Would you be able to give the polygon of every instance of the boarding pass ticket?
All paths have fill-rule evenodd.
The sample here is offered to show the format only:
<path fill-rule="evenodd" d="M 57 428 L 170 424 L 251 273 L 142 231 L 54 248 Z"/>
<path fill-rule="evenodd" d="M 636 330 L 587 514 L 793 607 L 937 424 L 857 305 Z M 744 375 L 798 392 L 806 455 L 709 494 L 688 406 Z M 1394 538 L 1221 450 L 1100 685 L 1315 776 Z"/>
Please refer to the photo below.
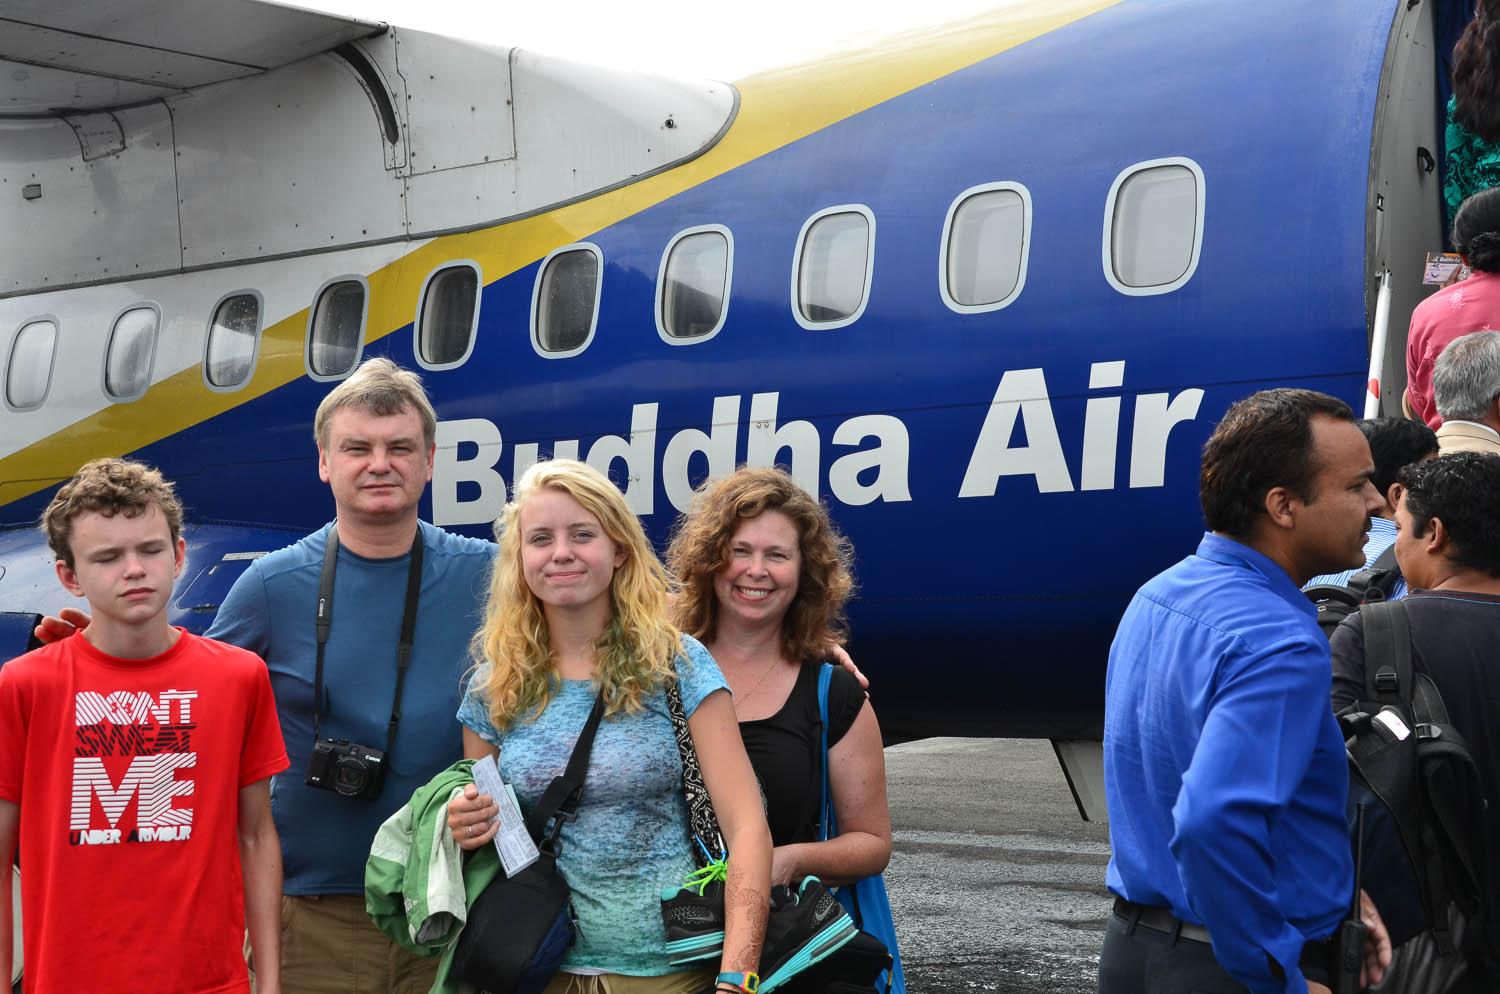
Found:
<path fill-rule="evenodd" d="M 487 756 L 473 763 L 472 774 L 480 794 L 489 794 L 500 809 L 496 819 L 500 826 L 493 840 L 500 857 L 506 876 L 511 877 L 538 859 L 539 850 L 528 832 L 513 791 L 502 779 L 493 756 Z"/>

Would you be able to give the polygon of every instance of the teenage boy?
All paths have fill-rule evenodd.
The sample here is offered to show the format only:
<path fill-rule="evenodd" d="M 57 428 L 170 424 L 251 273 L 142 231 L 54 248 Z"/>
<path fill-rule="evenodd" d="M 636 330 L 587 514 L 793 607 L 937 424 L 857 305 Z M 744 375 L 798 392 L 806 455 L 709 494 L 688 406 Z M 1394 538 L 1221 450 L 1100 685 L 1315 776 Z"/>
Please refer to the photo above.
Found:
<path fill-rule="evenodd" d="M 58 492 L 41 519 L 63 588 L 87 599 L 93 622 L 85 631 L 11 661 L 0 670 L 0 859 L 7 865 L 21 852 L 25 992 L 43 994 L 117 989 L 183 994 L 240 994 L 250 989 L 241 942 L 247 925 L 256 962 L 259 994 L 279 994 L 281 854 L 269 804 L 269 777 L 288 767 L 265 666 L 254 654 L 190 634 L 167 623 L 167 605 L 185 556 L 181 504 L 161 474 L 136 462 L 105 458 L 88 463 Z M 0 888 L 0 976 L 10 976 L 12 912 L 9 888 Z"/>

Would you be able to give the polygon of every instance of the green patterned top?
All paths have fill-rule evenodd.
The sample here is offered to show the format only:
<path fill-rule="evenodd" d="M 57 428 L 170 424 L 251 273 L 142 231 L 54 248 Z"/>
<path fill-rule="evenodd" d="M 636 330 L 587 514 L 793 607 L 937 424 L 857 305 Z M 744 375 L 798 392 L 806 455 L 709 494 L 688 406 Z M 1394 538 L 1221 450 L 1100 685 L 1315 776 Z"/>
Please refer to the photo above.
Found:
<path fill-rule="evenodd" d="M 1500 184 L 1500 145 L 1488 142 L 1472 133 L 1454 118 L 1455 99 L 1451 98 L 1448 104 L 1448 122 L 1446 130 L 1446 176 L 1444 182 L 1444 196 L 1447 208 L 1447 221 L 1451 224 L 1459 206 L 1465 198 L 1481 190 Z"/>

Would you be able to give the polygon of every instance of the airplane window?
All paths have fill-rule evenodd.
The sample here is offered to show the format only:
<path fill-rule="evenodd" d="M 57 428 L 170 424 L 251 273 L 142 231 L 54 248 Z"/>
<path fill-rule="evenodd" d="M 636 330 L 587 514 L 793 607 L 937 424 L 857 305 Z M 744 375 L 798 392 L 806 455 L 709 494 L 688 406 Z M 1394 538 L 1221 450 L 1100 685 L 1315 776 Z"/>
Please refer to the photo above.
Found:
<path fill-rule="evenodd" d="M 1106 276 L 1118 291 L 1134 295 L 1162 293 L 1178 288 L 1191 278 L 1201 246 L 1204 202 L 1202 172 L 1195 163 L 1186 159 L 1161 159 L 1135 165 L 1121 174 L 1111 191 L 1104 248 Z"/>
<path fill-rule="evenodd" d="M 364 283 L 354 280 L 344 280 L 327 285 L 317 299 L 312 320 L 309 361 L 312 372 L 319 376 L 332 377 L 341 376 L 353 369 L 360 351 L 366 299 Z"/>
<path fill-rule="evenodd" d="M 472 346 L 477 323 L 479 276 L 477 269 L 470 263 L 443 268 L 430 277 L 423 293 L 417 326 L 418 356 L 424 366 L 450 366 L 461 362 L 468 354 Z"/>
<path fill-rule="evenodd" d="M 814 216 L 804 227 L 796 267 L 794 312 L 800 324 L 809 329 L 840 327 L 853 322 L 862 312 L 867 301 L 873 258 L 873 216 L 864 208 L 841 207 Z"/>
<path fill-rule="evenodd" d="M 13 341 L 7 366 L 6 389 L 6 401 L 10 407 L 20 410 L 35 408 L 41 405 L 48 391 L 54 360 L 57 336 L 57 324 L 51 320 L 39 320 L 28 323 L 21 328 Z"/>
<path fill-rule="evenodd" d="M 720 329 L 726 316 L 726 303 L 730 283 L 731 245 L 728 231 L 720 226 L 681 233 L 666 249 L 658 286 L 658 329 L 664 340 L 680 345 L 684 340 L 701 340 L 710 337 Z"/>
<path fill-rule="evenodd" d="M 551 359 L 580 353 L 588 344 L 595 329 L 599 299 L 602 256 L 596 246 L 587 245 L 559 250 L 545 260 L 539 277 L 533 305 L 533 341 L 539 353 Z"/>
<path fill-rule="evenodd" d="M 950 308 L 964 312 L 992 311 L 1012 302 L 1023 284 L 1029 247 L 1030 201 L 1026 188 L 1007 183 L 972 189 L 959 196 L 950 210 L 942 250 L 942 296 Z"/>
<path fill-rule="evenodd" d="M 204 365 L 205 374 L 211 386 L 227 388 L 240 386 L 247 381 L 252 370 L 260 324 L 260 298 L 254 293 L 239 293 L 225 298 L 216 308 L 208 336 Z"/>
<path fill-rule="evenodd" d="M 132 400 L 144 394 L 149 384 L 159 317 L 155 307 L 136 307 L 123 312 L 115 321 L 107 349 L 105 363 L 105 391 L 113 400 Z"/>

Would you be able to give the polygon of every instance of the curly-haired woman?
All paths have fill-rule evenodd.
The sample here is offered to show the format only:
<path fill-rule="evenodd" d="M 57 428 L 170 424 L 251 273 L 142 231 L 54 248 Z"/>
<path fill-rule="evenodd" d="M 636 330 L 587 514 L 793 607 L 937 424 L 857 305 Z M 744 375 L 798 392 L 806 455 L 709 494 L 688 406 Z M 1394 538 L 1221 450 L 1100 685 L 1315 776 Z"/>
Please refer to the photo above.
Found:
<path fill-rule="evenodd" d="M 874 712 L 855 678 L 835 666 L 829 691 L 829 779 L 840 835 L 818 842 L 822 770 L 817 664 L 844 635 L 843 609 L 853 590 L 850 543 L 834 528 L 825 509 L 781 469 L 743 469 L 705 487 L 674 532 L 667 559 L 682 588 L 673 606 L 677 625 L 705 642 L 728 681 L 745 745 L 764 793 L 773 842 L 772 884 L 790 884 L 812 875 L 833 886 L 883 872 L 891 852 L 891 834 L 881 737 Z"/>

